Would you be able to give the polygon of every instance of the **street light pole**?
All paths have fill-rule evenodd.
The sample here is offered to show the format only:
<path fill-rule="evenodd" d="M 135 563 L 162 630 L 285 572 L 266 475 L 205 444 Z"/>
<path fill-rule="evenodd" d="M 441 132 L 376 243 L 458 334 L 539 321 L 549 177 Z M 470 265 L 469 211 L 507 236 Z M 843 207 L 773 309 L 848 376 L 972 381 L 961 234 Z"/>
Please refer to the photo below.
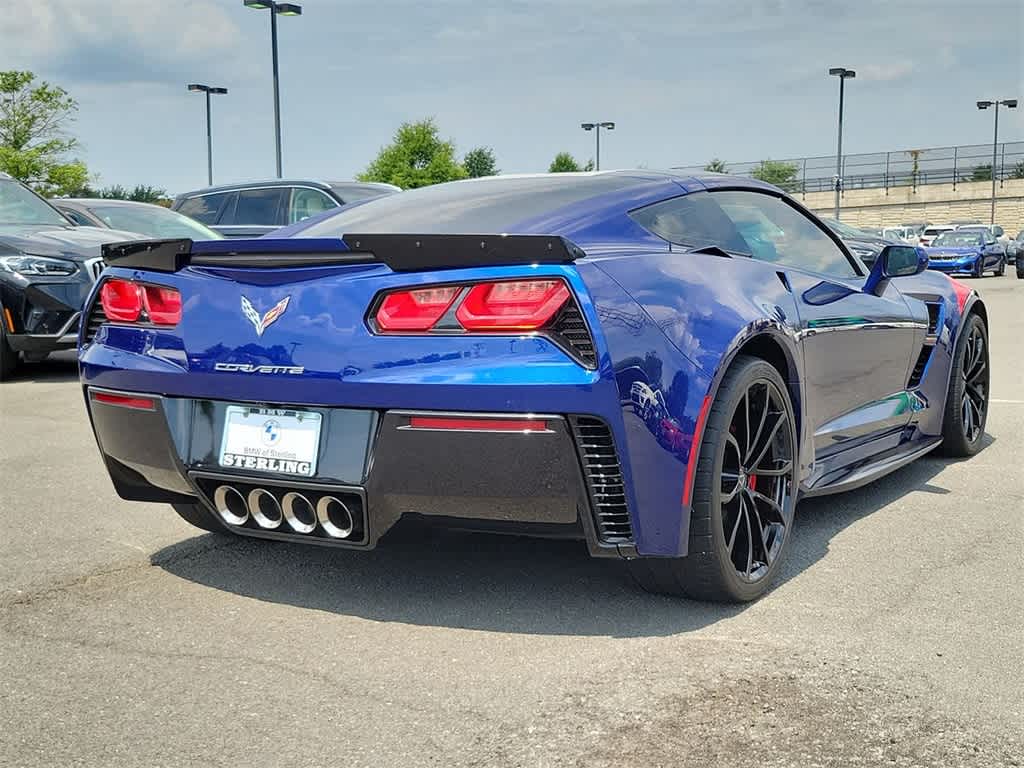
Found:
<path fill-rule="evenodd" d="M 276 12 L 270 13 L 271 27 L 272 53 L 273 87 L 274 115 L 275 130 L 276 178 L 282 178 L 282 159 L 280 113 L 279 82 L 279 74 Z"/>
<path fill-rule="evenodd" d="M 602 128 L 612 131 L 615 127 L 615 122 L 604 121 L 602 122 L 595 122 L 581 123 L 581 127 L 587 131 L 595 130 L 596 140 L 595 170 L 600 170 L 600 132 Z"/>
<path fill-rule="evenodd" d="M 271 26 L 273 89 L 275 136 L 276 178 L 282 178 L 282 159 L 279 84 L 278 47 L 277 38 L 277 24 L 276 19 L 278 15 L 291 16 L 301 15 L 303 9 L 299 4 L 280 2 L 273 0 L 243 0 L 243 5 L 248 8 L 259 10 L 270 10 Z"/>
<path fill-rule="evenodd" d="M 1017 108 L 1017 99 L 1007 99 L 1005 100 L 994 100 L 980 101 L 976 102 L 978 109 L 983 110 L 991 106 L 994 107 L 995 114 L 994 119 L 993 154 L 992 154 L 991 177 L 992 182 L 990 224 L 995 225 L 996 193 L 996 184 L 997 174 L 996 170 L 998 137 L 998 122 L 999 108 L 1001 105 L 1010 108 Z"/>
<path fill-rule="evenodd" d="M 829 68 L 829 75 L 839 77 L 839 83 L 838 133 L 836 166 L 835 185 L 834 218 L 839 221 L 840 215 L 840 196 L 842 185 L 842 143 L 844 99 L 844 87 L 845 79 L 854 79 L 857 73 L 853 70 L 841 67 Z"/>
<path fill-rule="evenodd" d="M 210 94 L 225 94 L 228 92 L 227 88 L 219 87 L 214 87 L 203 84 L 192 83 L 187 86 L 188 91 L 193 92 L 201 92 L 205 94 L 206 108 L 206 125 L 208 160 L 208 186 L 213 186 L 212 155 L 212 133 L 211 110 Z"/>

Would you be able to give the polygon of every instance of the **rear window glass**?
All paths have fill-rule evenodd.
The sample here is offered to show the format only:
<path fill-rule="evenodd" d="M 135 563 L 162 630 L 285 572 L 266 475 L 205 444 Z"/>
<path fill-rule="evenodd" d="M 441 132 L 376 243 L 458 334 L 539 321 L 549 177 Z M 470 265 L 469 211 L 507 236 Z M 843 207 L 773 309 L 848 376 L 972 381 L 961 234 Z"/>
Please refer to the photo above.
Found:
<path fill-rule="evenodd" d="M 259 189 L 240 190 L 237 199 L 233 212 L 227 212 L 220 223 L 226 225 L 282 225 L 286 223 L 282 204 L 285 196 L 286 190 L 282 188 L 263 188 Z"/>
<path fill-rule="evenodd" d="M 691 248 L 697 248 L 712 245 L 737 253 L 750 254 L 750 247 L 742 237 L 734 224 L 708 192 L 698 192 L 654 204 L 630 212 L 630 216 L 647 230 L 672 243 Z"/>
<path fill-rule="evenodd" d="M 193 197 L 187 199 L 176 209 L 182 214 L 190 217 L 204 224 L 215 224 L 220 208 L 229 193 L 226 192 Z"/>
<path fill-rule="evenodd" d="M 404 233 L 437 234 L 480 233 L 516 233 L 517 226 L 578 202 L 647 182 L 642 178 L 617 175 L 572 176 L 555 174 L 549 177 L 537 176 L 519 178 L 499 177 L 442 184 L 375 198 L 311 226 L 300 233 L 300 237 L 336 237 L 348 233 L 399 234 Z"/>

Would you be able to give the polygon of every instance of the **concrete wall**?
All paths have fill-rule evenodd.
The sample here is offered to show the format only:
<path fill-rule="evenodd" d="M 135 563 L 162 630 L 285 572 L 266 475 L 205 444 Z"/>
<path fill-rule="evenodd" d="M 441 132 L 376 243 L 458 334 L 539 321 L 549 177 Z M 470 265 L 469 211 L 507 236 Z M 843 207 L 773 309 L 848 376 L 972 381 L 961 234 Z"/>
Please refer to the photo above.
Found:
<path fill-rule="evenodd" d="M 983 223 L 990 222 L 991 200 L 991 181 L 957 183 L 955 190 L 951 184 L 924 185 L 916 188 L 908 187 L 848 190 L 843 193 L 841 200 L 841 220 L 855 226 L 884 226 L 923 221 L 939 224 L 955 220 L 976 220 Z M 996 223 L 1002 226 L 1011 237 L 1024 228 L 1024 179 L 1009 179 L 997 184 Z M 808 207 L 820 215 L 832 217 L 834 210 L 834 192 L 815 192 L 796 196 Z"/>

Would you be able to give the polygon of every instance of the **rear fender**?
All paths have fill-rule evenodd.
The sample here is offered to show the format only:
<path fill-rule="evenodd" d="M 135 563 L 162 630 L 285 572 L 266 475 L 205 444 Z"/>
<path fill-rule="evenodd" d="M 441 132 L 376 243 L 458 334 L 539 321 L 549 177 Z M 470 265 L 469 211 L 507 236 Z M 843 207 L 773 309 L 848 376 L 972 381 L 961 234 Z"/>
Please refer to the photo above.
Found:
<path fill-rule="evenodd" d="M 730 364 L 753 340 L 770 339 L 781 351 L 800 432 L 801 456 L 811 457 L 810 437 L 801 415 L 805 398 L 797 332 L 799 325 L 797 306 L 782 272 L 763 262 L 692 253 L 667 252 L 602 259 L 592 265 L 607 274 L 624 297 L 610 307 L 601 304 L 612 291 L 593 291 L 619 384 L 620 398 L 623 402 L 638 498 L 653 497 L 660 503 L 640 506 L 642 522 L 638 548 L 641 554 L 676 555 L 686 554 L 692 485 L 707 411 Z M 644 403 L 657 398 L 642 387 L 661 392 L 665 413 L 685 431 L 687 437 L 674 443 L 658 421 L 643 417 Z M 655 476 L 647 479 L 657 490 L 644 488 L 644 476 L 638 465 L 660 467 Z M 662 454 L 671 454 L 675 463 L 668 465 L 651 446 L 652 439 Z M 668 533 L 673 520 L 678 528 Z M 630 377 L 631 360 L 636 375 Z M 634 391 L 633 381 L 642 382 Z M 654 524 L 658 535 L 651 536 Z"/>

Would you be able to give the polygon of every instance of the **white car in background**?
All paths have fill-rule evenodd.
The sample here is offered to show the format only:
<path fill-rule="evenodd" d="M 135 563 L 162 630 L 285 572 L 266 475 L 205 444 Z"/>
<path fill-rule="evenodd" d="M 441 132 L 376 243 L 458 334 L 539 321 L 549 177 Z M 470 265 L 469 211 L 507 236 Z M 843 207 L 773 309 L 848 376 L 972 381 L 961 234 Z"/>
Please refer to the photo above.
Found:
<path fill-rule="evenodd" d="M 945 232 L 954 231 L 957 227 L 953 225 L 931 225 L 925 229 L 919 237 L 919 244 L 923 247 L 930 247 L 935 239 L 941 234 Z"/>

